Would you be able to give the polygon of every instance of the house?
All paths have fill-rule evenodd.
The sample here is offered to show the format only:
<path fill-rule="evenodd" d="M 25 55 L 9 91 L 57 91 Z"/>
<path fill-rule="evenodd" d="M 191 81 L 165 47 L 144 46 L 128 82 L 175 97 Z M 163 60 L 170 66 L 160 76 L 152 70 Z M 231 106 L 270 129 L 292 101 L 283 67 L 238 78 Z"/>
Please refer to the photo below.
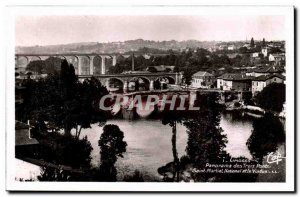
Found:
<path fill-rule="evenodd" d="M 223 90 L 229 90 L 246 91 L 250 91 L 251 89 L 251 79 L 254 77 L 248 76 L 244 75 L 246 74 L 236 73 L 227 73 L 217 78 L 217 88 Z"/>
<path fill-rule="evenodd" d="M 228 48 L 228 50 L 235 50 L 237 48 L 233 45 L 229 45 Z"/>
<path fill-rule="evenodd" d="M 261 52 L 265 58 L 266 57 L 268 56 L 268 49 L 269 48 L 265 47 L 261 49 Z"/>
<path fill-rule="evenodd" d="M 250 47 L 250 43 L 246 43 L 242 46 L 245 47 L 248 49 L 252 48 Z"/>
<path fill-rule="evenodd" d="M 284 73 L 284 69 L 282 67 L 269 65 L 267 66 L 258 67 L 252 70 L 252 73 L 247 73 L 248 76 L 252 76 L 257 77 L 264 75 L 267 76 L 265 75 L 276 74 L 282 74 Z"/>
<path fill-rule="evenodd" d="M 213 75 L 207 72 L 203 71 L 200 71 L 198 72 L 194 74 L 193 74 L 192 78 L 192 82 L 191 86 L 195 88 L 210 88 L 213 84 L 215 81 L 215 79 Z"/>
<path fill-rule="evenodd" d="M 285 79 L 285 77 L 283 75 L 279 74 L 272 74 L 268 75 L 262 75 L 257 77 L 253 79 L 252 80 L 252 89 L 251 87 L 252 94 L 256 94 L 256 93 L 261 91 L 268 85 L 272 83 L 284 83 Z"/>
<path fill-rule="evenodd" d="M 255 52 L 253 53 L 252 54 L 253 59 L 254 58 L 259 57 L 260 53 L 259 52 Z"/>
<path fill-rule="evenodd" d="M 272 53 L 274 54 L 270 54 L 269 57 L 269 62 L 271 62 L 275 65 L 282 65 L 285 60 L 285 54 L 283 53 Z"/>

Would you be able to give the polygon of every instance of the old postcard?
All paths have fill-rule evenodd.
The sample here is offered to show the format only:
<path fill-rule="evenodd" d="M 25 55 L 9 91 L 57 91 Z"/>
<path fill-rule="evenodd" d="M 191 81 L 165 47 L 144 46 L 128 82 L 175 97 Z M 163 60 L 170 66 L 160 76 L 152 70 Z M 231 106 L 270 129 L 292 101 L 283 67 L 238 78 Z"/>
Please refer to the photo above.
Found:
<path fill-rule="evenodd" d="M 7 166 L 7 190 L 14 191 L 26 190 L 43 191 L 254 191 L 294 191 L 294 11 L 293 7 L 223 6 L 154 6 L 108 7 L 88 6 L 84 7 L 52 6 L 29 7 L 12 6 L 7 8 L 7 64 L 7 88 L 6 92 L 7 104 Z"/>

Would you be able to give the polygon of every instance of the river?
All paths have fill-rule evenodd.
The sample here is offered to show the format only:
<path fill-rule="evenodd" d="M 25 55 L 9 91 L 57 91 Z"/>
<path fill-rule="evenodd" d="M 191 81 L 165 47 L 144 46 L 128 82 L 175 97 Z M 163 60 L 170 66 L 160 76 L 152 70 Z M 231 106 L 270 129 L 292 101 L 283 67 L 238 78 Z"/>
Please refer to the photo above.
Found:
<path fill-rule="evenodd" d="M 109 120 L 106 124 L 117 124 L 124 133 L 124 139 L 127 143 L 127 149 L 123 158 L 118 158 L 116 166 L 118 172 L 117 176 L 118 180 L 122 180 L 125 175 L 132 175 L 135 170 L 139 170 L 143 175 L 144 181 L 158 181 L 162 179 L 157 172 L 158 167 L 165 165 L 173 160 L 171 138 L 172 131 L 170 126 L 162 124 L 160 120 L 139 119 L 132 121 L 117 119 L 119 120 Z M 232 156 L 235 157 L 243 156 L 250 159 L 252 158 L 250 153 L 246 145 L 247 140 L 251 134 L 252 126 L 252 122 L 251 118 L 247 118 L 235 115 L 231 113 L 222 113 L 221 118 L 220 125 L 223 129 L 225 134 L 227 134 L 228 142 L 225 150 Z M 80 136 L 87 136 L 93 147 L 92 156 L 92 166 L 99 166 L 100 160 L 98 141 L 102 133 L 102 128 L 97 125 L 93 125 L 91 129 L 85 129 Z M 187 137 L 186 128 L 178 123 L 177 130 L 177 149 L 179 158 L 184 155 L 187 143 Z"/>

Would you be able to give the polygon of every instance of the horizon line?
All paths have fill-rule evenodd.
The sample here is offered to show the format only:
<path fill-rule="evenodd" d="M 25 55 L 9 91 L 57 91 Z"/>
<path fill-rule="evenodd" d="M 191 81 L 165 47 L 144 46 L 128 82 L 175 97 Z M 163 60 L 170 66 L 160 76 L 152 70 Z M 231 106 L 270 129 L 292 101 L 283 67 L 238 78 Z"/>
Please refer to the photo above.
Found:
<path fill-rule="evenodd" d="M 139 38 L 135 38 L 137 39 L 132 39 L 120 41 L 95 41 L 77 42 L 63 43 L 43 45 L 37 45 L 39 44 L 33 45 L 15 45 L 15 49 L 17 47 L 45 47 L 61 45 L 65 45 L 78 44 L 83 43 L 81 44 L 88 43 L 95 43 L 108 44 L 118 42 L 123 42 L 141 40 L 146 41 L 163 42 L 163 41 L 168 42 L 172 41 L 181 42 L 189 41 L 206 42 L 245 42 L 249 41 L 250 43 L 251 38 L 246 40 L 207 40 L 188 39 L 184 40 L 177 40 L 173 39 L 167 40 L 151 40 Z M 277 39 L 269 40 L 265 38 L 266 43 L 267 42 L 274 41 L 286 41 L 283 39 Z M 258 41 L 260 42 L 263 40 L 261 39 L 255 40 L 254 36 L 254 41 Z"/>

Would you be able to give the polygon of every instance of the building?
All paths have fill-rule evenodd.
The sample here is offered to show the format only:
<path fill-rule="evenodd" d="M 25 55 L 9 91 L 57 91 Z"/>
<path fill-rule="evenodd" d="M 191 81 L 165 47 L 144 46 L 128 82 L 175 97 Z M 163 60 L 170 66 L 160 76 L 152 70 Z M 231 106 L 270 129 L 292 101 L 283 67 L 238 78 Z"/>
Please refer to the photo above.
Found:
<path fill-rule="evenodd" d="M 218 50 L 227 50 L 228 49 L 226 45 L 219 45 Z"/>
<path fill-rule="evenodd" d="M 284 69 L 282 67 L 278 66 L 272 66 L 268 65 L 266 66 L 262 66 L 252 69 L 247 70 L 246 73 L 247 76 L 258 77 L 263 75 L 264 76 L 272 74 L 281 74 L 281 76 L 284 72 Z"/>
<path fill-rule="evenodd" d="M 268 85 L 272 83 L 284 83 L 285 79 L 286 78 L 282 75 L 278 74 L 271 74 L 269 75 L 262 75 L 253 79 L 252 80 L 252 89 L 251 87 L 252 94 L 256 94 L 256 93 L 261 91 Z"/>
<path fill-rule="evenodd" d="M 229 45 L 228 48 L 228 50 L 235 50 L 237 48 L 233 45 Z"/>
<path fill-rule="evenodd" d="M 245 47 L 248 49 L 251 49 L 250 44 L 251 43 L 246 43 L 242 46 Z"/>
<path fill-rule="evenodd" d="M 266 57 L 268 56 L 268 48 L 266 47 L 264 48 L 262 48 L 261 52 L 265 58 Z"/>
<path fill-rule="evenodd" d="M 254 58 L 259 57 L 260 53 L 259 52 L 255 52 L 253 53 L 252 54 L 253 59 Z"/>
<path fill-rule="evenodd" d="M 191 86 L 195 88 L 210 88 L 212 86 L 215 81 L 215 79 L 213 75 L 207 72 L 204 71 L 200 71 L 192 75 L 192 81 Z"/>
<path fill-rule="evenodd" d="M 217 78 L 217 88 L 221 90 L 227 90 L 246 91 L 250 91 L 251 89 L 251 79 L 254 77 L 248 76 L 244 75 L 246 74 L 234 73 L 227 73 Z"/>
<path fill-rule="evenodd" d="M 270 54 L 269 57 L 269 62 L 273 63 L 275 65 L 283 65 L 285 61 L 285 54 L 283 53 L 273 53 L 275 54 Z"/>

